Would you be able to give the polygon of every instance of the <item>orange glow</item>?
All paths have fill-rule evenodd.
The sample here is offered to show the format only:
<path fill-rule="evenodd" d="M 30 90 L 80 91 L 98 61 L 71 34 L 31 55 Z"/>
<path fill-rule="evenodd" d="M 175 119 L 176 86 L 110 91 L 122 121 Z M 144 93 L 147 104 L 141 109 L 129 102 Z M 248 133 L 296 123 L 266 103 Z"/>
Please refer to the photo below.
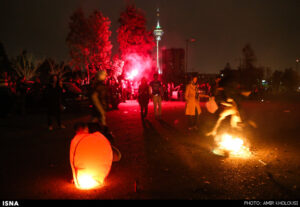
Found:
<path fill-rule="evenodd" d="M 89 174 L 78 174 L 77 177 L 77 181 L 79 182 L 75 183 L 78 185 L 76 187 L 80 189 L 91 189 L 99 187 L 103 184 L 101 183 L 100 183 Z"/>
<path fill-rule="evenodd" d="M 79 134 L 75 136 L 71 142 L 70 153 L 70 162 L 72 170 L 75 186 L 79 189 L 91 189 L 101 187 L 103 184 L 105 179 L 110 172 L 113 156 L 112 148 L 108 140 L 99 132 L 92 133 L 94 134 L 85 133 Z"/>
<path fill-rule="evenodd" d="M 216 136 L 215 140 L 217 144 L 217 149 L 216 147 L 213 151 L 213 153 L 224 156 L 227 152 L 229 155 L 230 156 L 235 157 L 239 157 L 246 158 L 251 156 L 251 153 L 248 147 L 246 147 L 243 139 L 238 137 L 233 136 L 225 133 L 219 136 Z"/>

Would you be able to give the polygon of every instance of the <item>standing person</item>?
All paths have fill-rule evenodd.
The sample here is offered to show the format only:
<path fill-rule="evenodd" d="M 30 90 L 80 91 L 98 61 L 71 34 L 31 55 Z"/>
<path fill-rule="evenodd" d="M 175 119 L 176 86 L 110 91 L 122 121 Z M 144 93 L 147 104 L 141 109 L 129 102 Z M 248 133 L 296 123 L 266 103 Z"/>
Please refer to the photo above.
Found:
<path fill-rule="evenodd" d="M 47 103 L 48 109 L 48 127 L 51 132 L 53 130 L 52 119 L 54 117 L 55 117 L 59 128 L 65 128 L 65 126 L 61 124 L 61 112 L 62 92 L 62 88 L 59 80 L 57 75 L 52 75 L 50 78 L 50 82 L 46 90 Z"/>
<path fill-rule="evenodd" d="M 153 99 L 154 111 L 155 117 L 160 119 L 161 117 L 161 103 L 163 94 L 163 90 L 161 82 L 158 79 L 158 75 L 157 73 L 153 75 L 154 80 L 150 82 L 151 90 L 151 94 Z"/>
<path fill-rule="evenodd" d="M 92 117 L 92 122 L 97 122 L 103 126 L 106 126 L 106 112 L 108 109 L 108 90 L 106 86 L 105 82 L 107 75 L 106 71 L 102 70 L 103 71 L 100 71 L 96 74 L 95 79 L 96 79 L 94 85 L 91 95 L 91 101 L 93 106 Z"/>
<path fill-rule="evenodd" d="M 108 89 L 109 91 L 110 103 L 112 107 L 113 110 L 118 110 L 118 106 L 120 102 L 119 93 L 119 87 L 115 79 L 113 79 L 115 78 L 111 79 L 110 84 Z"/>
<path fill-rule="evenodd" d="M 26 97 L 27 93 L 26 78 L 24 77 L 20 78 L 19 78 L 16 84 L 16 99 L 17 103 L 16 104 L 19 110 L 20 115 L 25 115 L 26 113 Z"/>
<path fill-rule="evenodd" d="M 143 122 L 145 117 L 146 118 L 148 111 L 148 107 L 150 95 L 150 88 L 145 77 L 144 76 L 141 80 L 141 84 L 139 85 L 138 92 L 138 101 L 140 106 L 141 112 L 141 116 Z"/>
<path fill-rule="evenodd" d="M 208 97 L 207 95 L 203 95 L 199 94 L 197 83 L 198 80 L 197 77 L 193 77 L 190 83 L 186 86 L 185 95 L 186 104 L 185 115 L 189 116 L 188 117 L 188 129 L 190 130 L 199 128 L 197 126 L 198 114 L 199 116 L 201 112 L 200 103 L 200 96 L 203 97 Z"/>
<path fill-rule="evenodd" d="M 213 96 L 218 107 L 218 109 L 215 114 L 216 114 L 217 118 L 218 117 L 223 108 L 223 105 L 221 105 L 221 102 L 225 101 L 226 99 L 224 92 L 224 88 L 222 87 L 220 83 L 221 83 L 221 78 L 219 77 L 217 77 L 212 85 L 211 89 L 210 96 Z"/>

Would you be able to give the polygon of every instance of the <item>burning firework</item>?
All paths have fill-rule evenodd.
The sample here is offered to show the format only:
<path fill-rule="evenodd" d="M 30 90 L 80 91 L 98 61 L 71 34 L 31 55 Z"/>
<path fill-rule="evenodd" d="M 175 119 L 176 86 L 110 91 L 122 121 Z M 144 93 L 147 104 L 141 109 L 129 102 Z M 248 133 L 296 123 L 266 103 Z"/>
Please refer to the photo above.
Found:
<path fill-rule="evenodd" d="M 150 56 L 138 54 L 136 53 L 133 53 L 126 55 L 124 58 L 126 64 L 125 65 L 125 71 L 127 71 L 126 75 L 126 79 L 133 80 L 139 80 L 141 77 L 149 75 L 153 66 L 153 62 Z"/>
<path fill-rule="evenodd" d="M 213 151 L 213 153 L 219 155 L 223 156 L 227 155 L 233 157 L 239 157 L 246 158 L 251 156 L 251 153 L 249 149 L 245 144 L 243 139 L 239 137 L 224 133 L 224 134 L 216 136 L 215 139 L 217 146 Z"/>
<path fill-rule="evenodd" d="M 207 132 L 207 136 L 215 136 L 215 142 L 217 146 L 213 151 L 215 154 L 223 156 L 228 155 L 228 156 L 239 157 L 247 158 L 252 154 L 247 146 L 245 146 L 244 139 L 240 138 L 241 137 L 236 136 L 226 133 L 219 135 L 217 135 L 217 132 L 220 126 L 222 121 L 225 120 L 226 117 L 231 116 L 230 122 L 231 128 L 236 130 L 240 130 L 242 129 L 241 120 L 240 114 L 238 110 L 237 105 L 233 99 L 229 98 L 228 97 L 227 102 L 223 102 L 222 104 L 226 107 L 222 113 L 221 111 L 219 118 L 212 131 L 208 133 Z"/>

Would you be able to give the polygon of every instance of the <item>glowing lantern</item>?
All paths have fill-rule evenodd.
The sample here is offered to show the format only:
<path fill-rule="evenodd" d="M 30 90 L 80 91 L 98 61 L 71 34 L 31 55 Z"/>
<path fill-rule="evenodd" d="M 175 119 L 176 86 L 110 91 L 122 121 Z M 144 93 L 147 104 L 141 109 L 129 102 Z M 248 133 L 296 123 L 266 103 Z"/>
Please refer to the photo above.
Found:
<path fill-rule="evenodd" d="M 109 141 L 100 132 L 96 132 L 91 134 L 87 133 L 79 134 L 75 136 L 71 142 L 70 151 L 70 162 L 72 170 L 74 182 L 77 188 L 82 189 L 90 189 L 99 187 L 104 184 L 104 179 L 106 178 L 110 171 L 113 158 L 113 154 L 111 146 Z"/>
<path fill-rule="evenodd" d="M 243 139 L 225 133 L 219 136 L 216 136 L 215 140 L 217 144 L 217 149 L 216 147 L 213 151 L 213 153 L 224 156 L 227 152 L 229 155 L 229 156 L 238 157 L 248 158 L 251 154 L 248 147 L 245 146 Z"/>

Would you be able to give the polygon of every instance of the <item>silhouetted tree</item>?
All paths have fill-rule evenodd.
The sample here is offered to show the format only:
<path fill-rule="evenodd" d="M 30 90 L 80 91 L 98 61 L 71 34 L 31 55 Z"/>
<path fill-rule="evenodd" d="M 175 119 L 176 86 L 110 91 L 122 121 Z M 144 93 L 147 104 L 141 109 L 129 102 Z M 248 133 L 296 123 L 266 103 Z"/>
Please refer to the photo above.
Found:
<path fill-rule="evenodd" d="M 283 72 L 281 71 L 275 70 L 272 75 L 271 79 L 272 85 L 272 89 L 274 93 L 278 93 L 279 91 L 280 86 L 282 78 Z"/>
<path fill-rule="evenodd" d="M 111 22 L 108 17 L 106 17 L 99 11 L 95 11 L 89 16 L 88 20 L 88 24 L 90 28 L 91 32 L 88 42 L 90 55 L 89 56 L 89 62 L 91 66 L 92 64 L 93 71 L 91 72 L 95 72 L 100 69 L 102 70 L 109 69 L 111 66 L 111 61 L 110 63 L 112 45 L 110 41 L 111 32 L 109 29 Z"/>
<path fill-rule="evenodd" d="M 88 48 L 87 43 L 87 37 L 90 33 L 88 25 L 81 7 L 74 12 L 70 18 L 69 28 L 70 30 L 66 39 L 67 44 L 69 48 L 71 60 L 71 65 L 76 67 L 77 69 L 81 69 L 86 67 L 87 63 Z"/>
<path fill-rule="evenodd" d="M 110 62 L 111 50 L 112 46 L 110 40 L 111 32 L 109 31 L 110 21 L 107 16 L 106 18 L 100 11 L 95 10 L 88 18 L 85 18 L 83 11 L 79 7 L 73 14 L 70 18 L 69 28 L 70 30 L 67 37 L 66 41 L 70 50 L 70 54 L 72 61 L 70 63 L 78 69 L 83 69 L 87 70 L 88 80 L 90 76 L 90 72 L 93 73 L 100 69 L 106 69 L 110 68 Z"/>
<path fill-rule="evenodd" d="M 43 61 L 36 58 L 31 54 L 29 54 L 24 50 L 21 55 L 18 56 L 11 61 L 12 63 L 13 69 L 16 71 L 17 75 L 21 78 L 25 78 L 26 80 L 30 80 L 37 75 L 37 71 L 40 66 L 42 62 Z"/>
<path fill-rule="evenodd" d="M 219 71 L 221 72 L 219 73 L 223 75 L 221 77 L 222 79 L 220 83 L 220 84 L 225 87 L 231 87 L 231 85 L 236 85 L 236 84 L 241 82 L 240 78 L 240 74 L 241 74 L 240 70 L 238 70 L 232 69 L 230 63 L 226 63 L 226 64 L 223 70 Z"/>
<path fill-rule="evenodd" d="M 117 40 L 119 44 L 119 51 L 121 59 L 124 61 L 124 70 L 126 71 L 128 66 L 127 62 L 128 62 L 127 58 L 131 54 L 135 54 L 141 57 L 151 58 L 151 53 L 155 45 L 154 38 L 152 31 L 148 31 L 146 28 L 146 19 L 144 13 L 139 9 L 137 9 L 135 5 L 128 5 L 125 11 L 121 13 L 119 21 L 120 25 L 117 31 L 118 35 L 117 36 Z"/>
<path fill-rule="evenodd" d="M 289 69 L 285 69 L 282 75 L 282 82 L 283 86 L 287 89 L 287 92 L 292 92 L 296 91 L 299 85 L 299 76 L 297 72 L 291 68 L 287 68 Z"/>
<path fill-rule="evenodd" d="M 3 44 L 2 43 L 1 41 L 0 44 L 0 75 L 3 76 L 4 76 L 4 73 L 10 74 L 8 73 L 13 73 L 14 70 L 13 69 L 11 65 L 11 63 L 8 57 Z"/>
<path fill-rule="evenodd" d="M 243 54 L 243 58 L 241 68 L 240 67 L 241 73 L 241 82 L 246 88 L 251 89 L 256 85 L 261 83 L 260 82 L 260 81 L 263 77 L 264 72 L 263 68 L 255 66 L 256 60 L 256 56 L 250 44 L 246 44 L 244 48 L 242 50 Z"/>

